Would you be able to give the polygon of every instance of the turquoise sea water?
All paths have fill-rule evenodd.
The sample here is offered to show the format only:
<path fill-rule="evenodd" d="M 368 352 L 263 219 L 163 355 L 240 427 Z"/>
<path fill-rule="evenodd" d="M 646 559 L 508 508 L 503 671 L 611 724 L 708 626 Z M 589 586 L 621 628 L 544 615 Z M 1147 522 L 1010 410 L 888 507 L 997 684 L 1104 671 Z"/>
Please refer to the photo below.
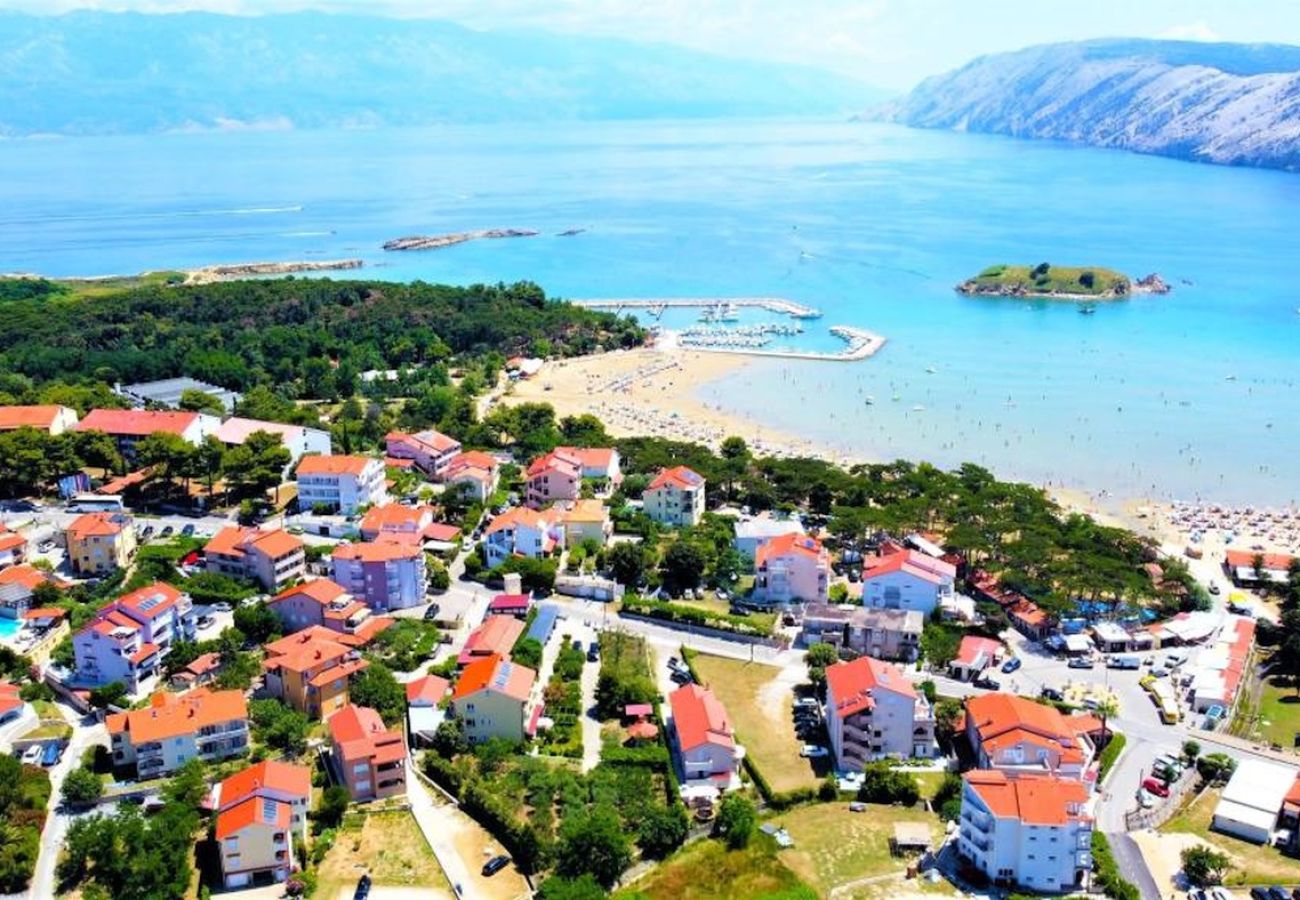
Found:
<path fill-rule="evenodd" d="M 700 392 L 711 402 L 762 418 L 773 427 L 878 458 L 922 458 L 946 465 L 973 459 L 1004 475 L 1112 491 L 1281 504 L 1300 499 L 1300 239 L 1300 175 L 1212 166 L 1049 144 L 852 123 L 717 121 L 499 126 L 380 131 L 216 134 L 0 142 L 0 269 L 76 276 L 239 261 L 364 257 L 371 277 L 469 282 L 532 278 L 554 295 L 574 297 L 780 295 L 821 308 L 826 315 L 796 342 L 802 347 L 837 348 L 825 326 L 854 323 L 886 335 L 890 343 L 874 359 L 854 364 L 762 361 Z M 959 297 L 951 286 L 989 263 L 1045 261 L 1162 273 L 1176 292 L 1103 306 L 1087 317 L 1068 304 Z M 384 254 L 378 245 L 393 236 L 495 227 L 541 229 L 537 238 L 477 242 L 426 253 Z"/>

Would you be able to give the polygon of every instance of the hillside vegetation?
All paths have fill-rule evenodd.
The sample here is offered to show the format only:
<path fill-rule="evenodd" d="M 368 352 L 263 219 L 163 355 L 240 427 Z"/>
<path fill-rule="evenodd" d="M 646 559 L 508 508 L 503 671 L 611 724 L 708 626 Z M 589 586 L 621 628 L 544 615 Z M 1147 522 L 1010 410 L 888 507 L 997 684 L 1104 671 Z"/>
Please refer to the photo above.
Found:
<path fill-rule="evenodd" d="M 957 70 L 927 79 L 902 99 L 879 111 L 880 117 L 906 125 L 1065 141 L 1215 163 L 1300 169 L 1300 47 L 1121 39 L 1046 45 L 979 58 Z"/>
<path fill-rule="evenodd" d="M 958 286 L 960 292 L 968 294 L 985 294 L 1011 296 L 1054 296 L 1108 298 L 1129 296 L 1131 289 L 1130 279 L 1122 273 L 1099 267 L 1076 267 L 1058 266 L 1042 263 L 1036 266 L 1004 265 L 991 266 Z"/>

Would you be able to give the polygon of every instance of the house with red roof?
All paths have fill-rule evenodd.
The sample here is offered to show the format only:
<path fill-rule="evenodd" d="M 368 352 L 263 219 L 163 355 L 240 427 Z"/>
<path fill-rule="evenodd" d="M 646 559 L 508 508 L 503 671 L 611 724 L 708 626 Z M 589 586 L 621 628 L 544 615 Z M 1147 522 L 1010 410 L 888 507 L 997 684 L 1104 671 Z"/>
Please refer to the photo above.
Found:
<path fill-rule="evenodd" d="M 23 562 L 0 570 L 0 618 L 15 619 L 27 619 L 35 590 L 39 585 L 48 583 L 60 589 L 67 589 L 72 585 L 50 573 Z"/>
<path fill-rule="evenodd" d="M 270 696 L 284 701 L 313 719 L 327 719 L 348 704 L 350 678 L 370 665 L 359 652 L 359 641 L 349 635 L 339 634 L 317 625 L 265 645 L 266 658 L 263 662 L 265 688 Z"/>
<path fill-rule="evenodd" d="M 374 800 L 404 794 L 406 790 L 405 770 L 406 748 L 402 732 L 387 729 L 378 713 L 373 709 L 349 704 L 328 719 L 335 770 L 354 801 Z"/>
<path fill-rule="evenodd" d="M 33 428 L 54 435 L 62 434 L 76 426 L 78 419 L 76 412 L 70 408 L 58 405 L 9 405 L 0 407 L 0 432 L 16 430 L 22 428 Z"/>
<path fill-rule="evenodd" d="M 816 538 L 801 533 L 788 533 L 774 537 L 758 546 L 755 556 L 755 580 L 753 599 L 759 602 L 772 604 L 809 603 L 827 603 L 831 571 L 829 554 Z"/>
<path fill-rule="evenodd" d="M 78 516 L 64 529 L 68 563 L 75 574 L 83 576 L 100 576 L 128 566 L 136 550 L 137 542 L 133 519 L 129 514 L 118 512 L 92 512 Z"/>
<path fill-rule="evenodd" d="M 458 454 L 451 459 L 442 479 L 449 489 L 456 488 L 467 492 L 469 497 L 480 502 L 486 501 L 498 489 L 500 465 L 495 458 L 489 454 L 479 451 L 466 451 Z"/>
<path fill-rule="evenodd" d="M 387 456 L 394 459 L 411 461 L 416 469 L 431 480 L 442 480 L 453 458 L 462 451 L 460 442 L 433 429 L 412 434 L 396 430 L 388 433 L 385 438 Z"/>
<path fill-rule="evenodd" d="M 964 681 L 970 681 L 982 674 L 985 670 L 996 663 L 1002 654 L 1002 643 L 995 639 L 973 635 L 964 635 L 960 643 L 957 654 L 949 665 L 950 672 L 954 678 Z"/>
<path fill-rule="evenodd" d="M 305 511 L 321 508 L 347 515 L 354 515 L 363 507 L 384 505 L 389 502 L 386 487 L 385 468 L 382 459 L 353 455 L 337 455 L 331 456 L 307 455 L 299 462 L 296 473 L 299 509 Z"/>
<path fill-rule="evenodd" d="M 1015 776 L 996 770 L 971 770 L 963 776 L 962 806 L 957 844 L 959 854 L 995 884 L 1041 893 L 1081 892 L 1092 869 L 1091 841 L 1094 824 L 1089 789 L 1078 780 L 1046 774 L 1023 774 Z"/>
<path fill-rule="evenodd" d="M 697 684 L 688 684 L 669 694 L 668 701 L 671 717 L 670 725 L 672 741 L 683 785 L 690 786 L 708 785 L 722 791 L 739 786 L 739 772 L 745 749 L 736 742 L 733 725 L 723 705 L 709 689 Z"/>
<path fill-rule="evenodd" d="M 494 567 L 512 556 L 523 556 L 531 558 L 543 558 L 564 547 L 565 533 L 563 525 L 558 514 L 551 510 L 539 511 L 524 507 L 514 507 L 495 517 L 484 531 L 483 545 L 487 566 Z"/>
<path fill-rule="evenodd" d="M 473 744 L 499 737 L 512 741 L 522 741 L 529 735 L 531 722 L 529 718 L 530 700 L 536 677 L 535 670 L 510 661 L 506 655 L 492 653 L 476 659 L 463 668 L 452 691 L 451 706 L 457 719 L 462 723 L 466 737 Z"/>
<path fill-rule="evenodd" d="M 557 501 L 573 501 L 581 496 L 582 464 L 575 455 L 558 448 L 532 461 L 526 471 L 526 503 L 533 508 L 540 508 Z"/>
<path fill-rule="evenodd" d="M 331 579 L 317 578 L 286 588 L 267 603 L 284 625 L 286 633 L 291 635 L 309 628 L 319 628 L 354 638 L 357 647 L 368 643 L 378 634 L 392 625 L 394 621 L 391 617 L 374 615 L 370 607 Z"/>
<path fill-rule="evenodd" d="M 93 409 L 73 428 L 76 432 L 99 431 L 113 438 L 119 453 L 130 463 L 136 458 L 135 447 L 138 441 L 152 434 L 160 432 L 175 435 L 196 446 L 208 436 L 216 433 L 222 421 L 217 417 L 206 413 L 173 410 L 119 409 Z"/>
<path fill-rule="evenodd" d="M 863 655 L 853 661 L 836 663 L 826 669 L 827 685 L 825 719 L 832 749 L 839 769 L 860 772 L 867 762 L 885 758 L 932 758 L 936 752 L 934 713 L 926 699 L 895 665 Z"/>
<path fill-rule="evenodd" d="M 512 615 L 488 615 L 482 624 L 470 633 L 458 657 L 458 664 L 462 666 L 468 665 L 476 659 L 495 654 L 508 659 L 515 644 L 523 634 L 526 627 L 523 620 Z"/>
<path fill-rule="evenodd" d="M 77 681 L 82 686 L 100 686 L 120 680 L 131 694 L 138 692 L 146 680 L 157 674 L 160 665 L 176 640 L 193 640 L 196 632 L 191 599 L 169 584 L 157 582 L 126 594 L 99 609 L 94 618 L 73 637 Z"/>
<path fill-rule="evenodd" d="M 690 527 L 699 523 L 705 510 L 706 494 L 706 481 L 702 476 L 684 465 L 660 470 L 643 493 L 643 510 L 650 518 L 660 523 L 678 527 Z"/>
<path fill-rule="evenodd" d="M 246 698 L 241 690 L 214 691 L 201 687 L 182 694 L 159 691 L 153 694 L 147 707 L 108 715 L 105 721 L 110 738 L 115 766 L 134 765 L 140 778 L 162 777 L 174 772 L 190 760 L 197 758 L 206 762 L 218 761 L 244 752 L 249 744 Z"/>
<path fill-rule="evenodd" d="M 1260 584 L 1286 584 L 1289 578 L 1289 571 L 1296 557 L 1281 553 L 1262 553 L 1251 550 L 1228 549 L 1225 553 L 1223 571 L 1239 586 L 1252 586 Z M 1261 571 L 1256 573 L 1255 564 L 1258 560 L 1261 564 Z"/>
<path fill-rule="evenodd" d="M 15 565 L 23 563 L 27 559 L 28 541 L 24 536 L 8 529 L 5 525 L 0 524 L 0 570 Z"/>
<path fill-rule="evenodd" d="M 175 672 L 171 677 L 171 685 L 177 688 L 183 690 L 207 684 L 213 680 L 219 675 L 223 668 L 220 652 L 210 652 L 201 654 L 181 669 Z"/>
<path fill-rule="evenodd" d="M 1090 726 L 1085 720 L 1070 720 L 1053 707 L 1037 703 L 1030 699 L 1003 693 L 989 693 L 968 698 L 966 705 L 966 732 L 980 768 L 1001 770 L 1012 775 L 1045 773 L 1082 780 L 1089 785 L 1095 782 L 1096 774 L 1093 764 L 1096 748 L 1089 736 Z"/>
<path fill-rule="evenodd" d="M 286 478 L 293 466 L 303 457 L 309 454 L 330 455 L 332 451 L 330 433 L 322 429 L 232 416 L 220 424 L 215 436 L 228 447 L 241 446 L 256 432 L 263 432 L 280 437 L 282 445 L 289 450 L 290 459 L 283 474 Z"/>
<path fill-rule="evenodd" d="M 578 461 L 582 479 L 605 483 L 610 487 L 617 487 L 622 481 L 621 458 L 617 448 L 583 448 L 568 446 L 556 447 L 557 452 L 561 452 Z"/>
<path fill-rule="evenodd" d="M 944 601 L 952 601 L 956 571 L 952 564 L 913 549 L 895 548 L 891 552 L 867 561 L 862 576 L 862 597 L 864 606 L 872 608 L 916 610 L 928 615 Z"/>
<path fill-rule="evenodd" d="M 223 528 L 211 538 L 202 550 L 206 569 L 235 578 L 257 581 L 267 592 L 278 591 L 290 583 L 302 579 L 306 572 L 305 546 L 302 540 L 281 529 L 262 529 L 235 525 Z"/>
<path fill-rule="evenodd" d="M 424 604 L 427 592 L 427 564 L 421 540 L 417 535 L 381 534 L 376 541 L 336 545 L 331 557 L 331 578 L 374 610 L 385 611 L 403 609 Z"/>
<path fill-rule="evenodd" d="M 248 887 L 259 877 L 269 877 L 275 884 L 284 882 L 298 865 L 293 848 L 295 837 L 306 841 L 307 819 L 312 789 L 310 768 L 266 759 L 234 774 L 213 786 L 210 805 L 215 815 L 215 836 L 219 848 L 224 887 L 228 889 Z"/>
<path fill-rule="evenodd" d="M 25 704 L 20 695 L 20 688 L 16 685 L 6 681 L 0 681 L 0 725 L 17 718 L 22 714 Z"/>

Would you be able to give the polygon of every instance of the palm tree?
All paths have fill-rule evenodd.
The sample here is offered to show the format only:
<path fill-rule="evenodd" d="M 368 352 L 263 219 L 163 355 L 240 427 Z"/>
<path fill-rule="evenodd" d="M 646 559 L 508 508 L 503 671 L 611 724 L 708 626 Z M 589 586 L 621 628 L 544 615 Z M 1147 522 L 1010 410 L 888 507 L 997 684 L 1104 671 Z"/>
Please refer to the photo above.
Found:
<path fill-rule="evenodd" d="M 1108 719 L 1118 714 L 1118 707 L 1116 702 L 1113 697 L 1107 697 L 1099 702 L 1095 709 L 1096 714 L 1100 717 L 1102 724 L 1102 737 L 1103 743 L 1107 742 L 1109 737 L 1107 725 Z"/>

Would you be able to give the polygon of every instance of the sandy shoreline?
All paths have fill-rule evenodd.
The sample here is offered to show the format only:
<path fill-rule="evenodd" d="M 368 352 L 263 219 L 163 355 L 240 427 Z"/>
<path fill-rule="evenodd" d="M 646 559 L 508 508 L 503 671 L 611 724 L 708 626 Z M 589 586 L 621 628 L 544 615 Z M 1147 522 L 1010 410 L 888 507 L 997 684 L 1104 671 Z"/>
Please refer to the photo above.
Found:
<path fill-rule="evenodd" d="M 613 436 L 650 435 L 705 444 L 716 449 L 727 436 L 743 437 L 758 454 L 777 456 L 816 456 L 845 466 L 880 461 L 865 454 L 846 452 L 771 427 L 758 420 L 721 409 L 696 397 L 699 388 L 743 370 L 756 360 L 745 355 L 674 349 L 638 348 L 550 362 L 532 379 L 516 383 L 500 402 L 544 402 L 553 405 L 558 416 L 595 414 Z M 1102 523 L 1122 527 L 1153 538 L 1165 546 L 1186 546 L 1191 531 L 1175 521 L 1176 505 L 1143 498 L 1123 497 L 1104 490 L 1092 491 L 1064 485 L 1047 485 L 1046 490 L 1065 510 L 1086 513 Z M 1267 534 L 1240 534 L 1234 544 L 1257 543 L 1285 553 L 1288 541 L 1270 540 Z"/>

